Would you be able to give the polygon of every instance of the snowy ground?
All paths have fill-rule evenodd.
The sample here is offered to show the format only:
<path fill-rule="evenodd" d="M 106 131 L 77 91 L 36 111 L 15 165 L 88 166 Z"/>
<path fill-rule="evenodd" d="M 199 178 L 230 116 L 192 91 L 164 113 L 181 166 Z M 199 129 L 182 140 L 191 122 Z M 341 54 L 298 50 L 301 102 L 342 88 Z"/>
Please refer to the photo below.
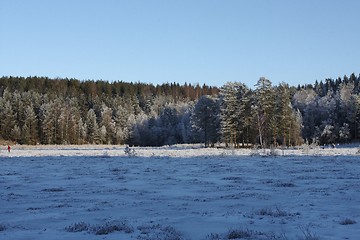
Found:
<path fill-rule="evenodd" d="M 4 146 L 0 152 L 0 239 L 170 239 L 233 239 L 237 238 L 258 239 L 357 239 L 360 234 L 360 160 L 357 148 L 278 150 L 272 152 L 275 156 L 267 152 L 247 150 L 204 149 L 197 146 L 181 146 L 157 148 L 135 148 L 135 156 L 129 156 L 124 153 L 124 147 L 114 146 L 40 146 L 32 147 L 14 146 L 11 153 L 6 152 Z"/>

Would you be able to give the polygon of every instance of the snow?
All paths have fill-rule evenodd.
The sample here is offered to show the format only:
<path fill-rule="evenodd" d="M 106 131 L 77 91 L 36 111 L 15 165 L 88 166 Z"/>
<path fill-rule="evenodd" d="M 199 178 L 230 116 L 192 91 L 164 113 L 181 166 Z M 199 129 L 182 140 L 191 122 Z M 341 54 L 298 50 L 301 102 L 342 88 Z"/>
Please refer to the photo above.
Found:
<path fill-rule="evenodd" d="M 230 234 L 246 233 L 249 239 L 306 239 L 312 236 L 321 239 L 357 239 L 360 234 L 360 165 L 358 148 L 350 146 L 323 149 L 319 148 L 310 148 L 258 151 L 242 149 L 203 148 L 199 145 L 183 145 L 154 148 L 135 148 L 135 156 L 129 156 L 124 153 L 124 146 L 91 146 L 13 146 L 10 154 L 3 148 L 0 153 L 1 158 L 0 179 L 0 239 L 228 239 Z"/>

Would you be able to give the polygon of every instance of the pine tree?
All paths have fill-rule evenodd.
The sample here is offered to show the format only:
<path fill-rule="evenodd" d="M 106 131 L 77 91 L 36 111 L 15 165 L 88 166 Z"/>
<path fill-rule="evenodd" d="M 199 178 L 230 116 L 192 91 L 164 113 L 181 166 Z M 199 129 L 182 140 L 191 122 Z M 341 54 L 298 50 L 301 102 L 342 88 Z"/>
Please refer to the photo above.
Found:
<path fill-rule="evenodd" d="M 285 147 L 285 145 L 291 145 L 292 135 L 291 137 L 292 128 L 297 127 L 293 124 L 295 119 L 294 120 L 295 115 L 293 113 L 293 108 L 291 104 L 290 89 L 288 84 L 282 83 L 276 89 L 276 109 L 273 114 L 275 120 L 272 127 L 273 131 L 273 140 L 274 140 L 273 144 L 276 145 L 278 140 L 276 137 L 281 136 L 282 143 Z"/>
<path fill-rule="evenodd" d="M 254 100 L 252 108 L 255 123 L 258 130 L 259 142 L 262 148 L 266 147 L 268 142 L 271 142 L 271 131 L 273 130 L 270 126 L 271 121 L 274 111 L 274 93 L 271 81 L 263 77 L 261 77 L 255 86 L 256 87 L 255 91 Z"/>
<path fill-rule="evenodd" d="M 221 132 L 223 141 L 227 144 L 231 144 L 236 147 L 241 140 L 243 143 L 246 136 L 246 129 L 248 126 L 249 122 L 247 118 L 249 115 L 249 90 L 246 85 L 238 82 L 233 83 L 228 83 L 223 86 L 220 91 L 221 111 L 220 115 L 221 121 Z"/>

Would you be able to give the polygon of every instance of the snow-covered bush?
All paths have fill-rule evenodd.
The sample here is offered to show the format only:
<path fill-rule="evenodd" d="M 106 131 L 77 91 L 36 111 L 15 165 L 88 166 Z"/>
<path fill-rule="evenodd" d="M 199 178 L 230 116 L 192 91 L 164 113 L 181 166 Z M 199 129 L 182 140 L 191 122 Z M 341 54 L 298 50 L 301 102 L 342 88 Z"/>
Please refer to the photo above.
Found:
<path fill-rule="evenodd" d="M 124 150 L 124 153 L 130 157 L 131 156 L 135 156 L 136 154 L 136 153 L 135 149 L 132 149 L 128 146 L 126 146 Z"/>
<path fill-rule="evenodd" d="M 227 239 L 246 239 L 250 238 L 254 235 L 253 231 L 246 229 L 248 230 L 230 230 L 227 236 Z"/>
<path fill-rule="evenodd" d="M 300 237 L 297 239 L 302 240 L 318 240 L 320 239 L 318 235 L 317 237 L 317 234 L 312 232 L 310 226 L 311 225 L 309 225 L 305 227 L 301 226 L 299 228 L 301 231 L 303 235 L 303 237 Z"/>
<path fill-rule="evenodd" d="M 91 225 L 84 222 L 75 223 L 67 227 L 64 229 L 68 232 L 78 232 L 87 231 L 96 235 L 105 235 L 109 234 L 113 232 L 121 232 L 130 233 L 134 232 L 134 231 L 133 227 L 126 222 L 124 221 L 115 221 L 111 222 L 106 222 L 103 224 Z"/>
<path fill-rule="evenodd" d="M 165 227 L 159 224 L 153 224 L 147 225 L 149 224 L 145 224 L 140 226 L 136 228 L 140 231 L 140 235 L 136 238 L 139 240 L 160 239 L 175 240 L 179 240 L 183 239 L 181 233 L 179 232 L 174 228 L 170 226 L 165 226 Z"/>
<path fill-rule="evenodd" d="M 0 232 L 3 231 L 5 231 L 7 228 L 5 225 L 1 224 L 0 225 Z"/>
<path fill-rule="evenodd" d="M 101 225 L 96 225 L 91 228 L 91 231 L 96 235 L 106 235 L 113 232 L 121 232 L 130 233 L 134 232 L 134 231 L 133 227 L 125 222 L 106 222 L 105 224 Z"/>
<path fill-rule="evenodd" d="M 272 147 L 271 149 L 270 147 L 270 155 L 273 156 L 283 156 L 284 154 L 283 150 Z"/>
<path fill-rule="evenodd" d="M 348 225 L 354 224 L 358 223 L 354 220 L 349 218 L 346 218 L 340 221 L 341 226 L 342 225 Z"/>
<path fill-rule="evenodd" d="M 291 213 L 281 209 L 280 208 L 276 206 L 275 209 L 269 208 L 263 208 L 255 212 L 255 214 L 262 216 L 280 217 L 284 217 L 300 215 L 300 213 Z"/>
<path fill-rule="evenodd" d="M 284 233 L 279 234 L 272 232 L 267 232 L 257 231 L 249 229 L 244 229 L 240 228 L 238 229 L 230 229 L 227 233 L 223 234 L 212 233 L 206 236 L 205 240 L 219 240 L 238 239 L 242 239 L 261 240 L 286 240 L 288 239 L 285 235 Z"/>
<path fill-rule="evenodd" d="M 79 232 L 86 231 L 88 230 L 88 226 L 87 224 L 83 222 L 78 222 L 80 223 L 75 223 L 67 227 L 65 227 L 65 230 L 68 232 Z"/>

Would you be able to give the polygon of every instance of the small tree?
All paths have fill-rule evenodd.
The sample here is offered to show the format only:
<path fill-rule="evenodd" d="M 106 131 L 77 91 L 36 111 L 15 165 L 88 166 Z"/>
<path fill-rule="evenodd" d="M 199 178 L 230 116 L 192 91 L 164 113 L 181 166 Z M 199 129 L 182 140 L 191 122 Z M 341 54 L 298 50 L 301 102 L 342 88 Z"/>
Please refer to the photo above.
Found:
<path fill-rule="evenodd" d="M 345 123 L 344 123 L 342 127 L 341 127 L 339 131 L 339 135 L 340 141 L 345 142 L 347 142 L 351 137 L 349 124 Z"/>
<path fill-rule="evenodd" d="M 331 124 L 326 124 L 321 134 L 321 142 L 322 144 L 331 143 L 335 143 L 336 139 L 334 132 L 334 126 L 330 125 Z"/>

